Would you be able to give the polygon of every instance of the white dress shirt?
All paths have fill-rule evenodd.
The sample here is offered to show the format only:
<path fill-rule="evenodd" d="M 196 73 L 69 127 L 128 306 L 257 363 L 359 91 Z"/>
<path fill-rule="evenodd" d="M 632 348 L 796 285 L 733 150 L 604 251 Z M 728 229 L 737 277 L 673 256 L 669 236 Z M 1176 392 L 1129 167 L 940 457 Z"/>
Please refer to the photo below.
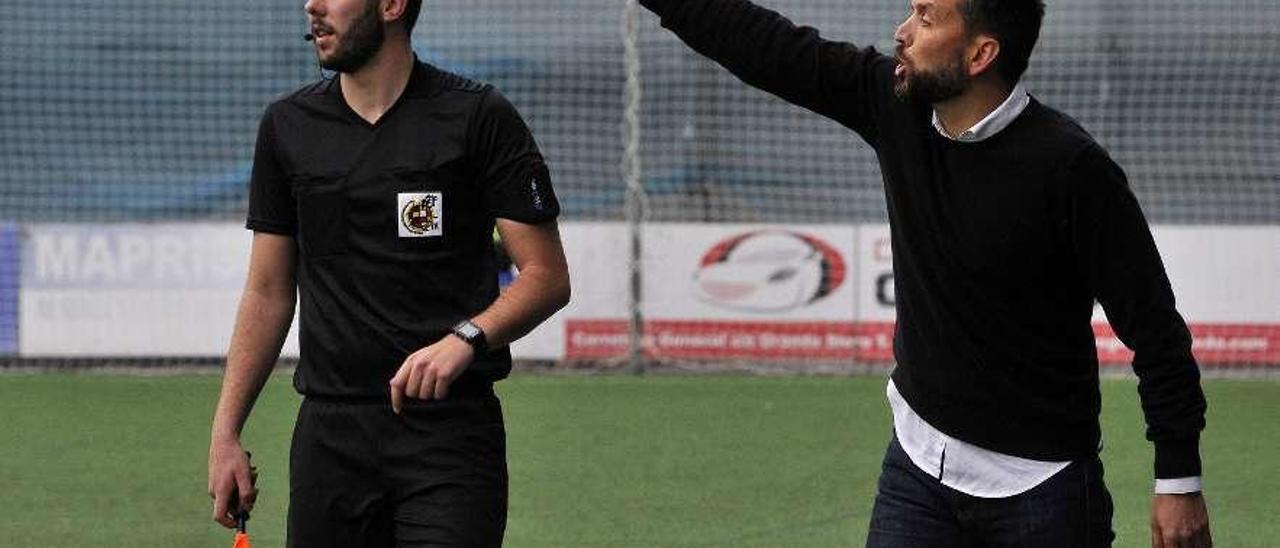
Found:
<path fill-rule="evenodd" d="M 1045 481 L 1070 465 L 1071 461 L 1046 462 L 1007 455 L 979 447 L 951 437 L 939 431 L 914 412 L 899 393 L 894 383 L 890 381 L 887 387 L 887 396 L 893 413 L 895 434 L 904 451 L 916 466 L 948 487 L 972 496 L 986 498 L 1006 498 L 1025 492 Z"/>
<path fill-rule="evenodd" d="M 1017 118 L 1030 103 L 1030 97 L 1020 81 L 1013 89 L 1006 100 L 985 117 L 968 129 L 953 137 L 946 132 L 936 111 L 933 112 L 932 122 L 936 130 L 943 136 L 949 139 L 962 142 L 975 142 L 984 140 L 994 135 L 1005 128 Z"/>
<path fill-rule="evenodd" d="M 1034 488 L 1069 466 L 1072 461 L 1039 461 L 1005 454 L 976 446 L 946 435 L 928 423 L 913 410 L 890 380 L 886 392 L 893 413 L 895 434 L 904 451 L 916 466 L 948 487 L 972 496 L 986 498 L 1002 498 L 1014 496 Z M 970 128 L 953 137 L 945 131 L 935 110 L 932 120 L 935 129 L 946 138 L 963 142 L 976 142 L 989 138 L 1005 128 L 1017 118 L 1029 104 L 1031 98 L 1020 82 L 1002 104 Z M 1198 492 L 1202 489 L 1201 476 L 1171 479 L 1156 479 L 1155 494 L 1172 494 Z"/>

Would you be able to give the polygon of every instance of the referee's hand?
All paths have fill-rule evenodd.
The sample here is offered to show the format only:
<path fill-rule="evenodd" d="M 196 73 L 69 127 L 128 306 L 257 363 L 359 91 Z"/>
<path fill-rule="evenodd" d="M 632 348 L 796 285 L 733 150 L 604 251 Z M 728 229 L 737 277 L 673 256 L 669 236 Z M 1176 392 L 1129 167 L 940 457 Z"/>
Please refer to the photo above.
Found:
<path fill-rule="evenodd" d="M 250 511 L 255 503 L 258 492 L 255 486 L 256 471 L 250 463 L 248 454 L 242 448 L 238 440 L 233 439 L 215 440 L 211 443 L 209 456 L 208 492 L 213 502 L 212 519 L 227 528 L 236 528 L 236 515 L 242 511 Z"/>
<path fill-rule="evenodd" d="M 394 413 L 400 413 L 406 398 L 429 400 L 443 398 L 447 395 L 450 384 L 469 366 L 474 356 L 474 350 L 471 345 L 453 335 L 448 335 L 439 341 L 415 352 L 406 359 L 390 382 L 390 398 Z"/>

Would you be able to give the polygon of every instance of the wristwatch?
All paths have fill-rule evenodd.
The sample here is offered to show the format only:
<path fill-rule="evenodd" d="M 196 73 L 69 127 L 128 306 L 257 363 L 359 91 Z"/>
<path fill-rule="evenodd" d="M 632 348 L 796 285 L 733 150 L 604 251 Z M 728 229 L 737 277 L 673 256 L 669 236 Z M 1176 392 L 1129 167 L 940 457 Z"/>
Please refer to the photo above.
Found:
<path fill-rule="evenodd" d="M 488 346 L 486 336 L 483 330 L 478 326 L 469 320 L 463 320 L 452 327 L 450 332 L 474 348 L 477 354 L 485 352 Z"/>

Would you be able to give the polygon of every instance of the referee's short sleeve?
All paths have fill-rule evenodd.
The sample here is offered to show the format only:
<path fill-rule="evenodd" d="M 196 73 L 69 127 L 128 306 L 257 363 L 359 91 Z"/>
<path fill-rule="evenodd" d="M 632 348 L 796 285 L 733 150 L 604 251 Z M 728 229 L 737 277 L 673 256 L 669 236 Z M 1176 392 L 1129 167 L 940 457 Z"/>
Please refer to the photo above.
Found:
<path fill-rule="evenodd" d="M 285 235 L 294 235 L 297 231 L 297 210 L 294 198 L 284 172 L 281 168 L 276 155 L 276 137 L 272 120 L 272 111 L 269 107 L 261 120 L 258 132 L 250 181 L 249 208 L 246 225 L 250 230 Z"/>
<path fill-rule="evenodd" d="M 511 103 L 496 90 L 489 88 L 484 92 L 468 137 L 470 153 L 476 160 L 476 167 L 489 213 L 496 218 L 503 218 L 529 224 L 537 224 L 551 220 L 559 216 L 560 206 L 553 189 L 548 169 L 529 128 Z"/>

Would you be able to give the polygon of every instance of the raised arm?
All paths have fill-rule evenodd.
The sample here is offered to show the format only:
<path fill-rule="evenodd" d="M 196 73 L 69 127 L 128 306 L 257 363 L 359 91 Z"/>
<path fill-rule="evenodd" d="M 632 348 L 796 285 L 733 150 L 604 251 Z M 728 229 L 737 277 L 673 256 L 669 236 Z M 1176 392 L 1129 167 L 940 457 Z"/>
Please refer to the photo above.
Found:
<path fill-rule="evenodd" d="M 825 40 L 816 29 L 796 25 L 778 13 L 758 6 L 746 0 L 640 0 L 641 4 L 661 17 L 662 26 L 671 30 L 695 51 L 719 63 L 746 83 L 776 95 L 792 103 L 833 119 L 859 132 L 868 141 L 874 141 L 876 121 L 892 99 L 894 60 L 869 48 L 861 49 L 849 43 Z"/>

